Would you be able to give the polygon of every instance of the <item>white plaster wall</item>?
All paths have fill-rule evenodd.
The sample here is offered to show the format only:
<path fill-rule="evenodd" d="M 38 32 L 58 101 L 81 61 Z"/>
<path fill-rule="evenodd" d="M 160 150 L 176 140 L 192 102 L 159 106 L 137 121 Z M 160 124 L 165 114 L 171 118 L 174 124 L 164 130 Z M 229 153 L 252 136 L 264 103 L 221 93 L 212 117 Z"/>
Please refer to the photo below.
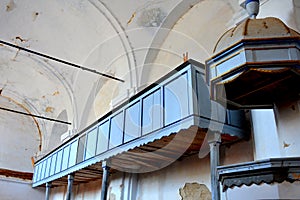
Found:
<path fill-rule="evenodd" d="M 226 192 L 226 193 L 223 198 L 225 199 L 223 200 L 238 200 L 242 198 L 244 200 L 264 199 L 279 199 L 278 189 L 277 185 L 272 185 L 262 184 L 258 186 L 257 185 L 253 185 L 249 187 L 247 186 L 243 186 L 239 188 L 236 187 L 232 189 L 228 189 Z"/>
<path fill-rule="evenodd" d="M 0 177 L 0 199 L 3 200 L 22 200 L 26 199 L 35 200 L 39 200 L 44 199 L 45 190 L 42 188 L 32 189 L 31 184 L 31 182 L 27 182 L 20 180 Z"/>
<path fill-rule="evenodd" d="M 276 158 L 281 156 L 280 147 L 278 139 L 278 133 L 277 131 L 275 119 L 274 112 L 272 109 L 266 110 L 268 109 L 265 109 L 261 110 L 253 110 L 251 111 L 252 123 L 253 134 L 254 144 L 255 148 L 254 149 L 255 160 L 259 160 L 271 158 Z"/>
<path fill-rule="evenodd" d="M 149 74 L 147 78 L 149 82 L 156 80 L 161 74 L 165 74 L 178 65 L 183 62 L 183 53 L 188 52 L 190 58 L 197 60 L 203 63 L 211 56 L 215 44 L 218 39 L 224 32 L 227 28 L 227 24 L 234 14 L 236 8 L 230 0 L 222 1 L 218 0 L 214 1 L 204 0 L 193 6 L 190 9 L 187 13 L 180 18 L 172 28 L 168 35 L 160 46 L 160 50 L 155 59 L 149 67 Z M 222 12 L 222 17 L 218 14 Z"/>
<path fill-rule="evenodd" d="M 39 152 L 40 139 L 38 128 L 31 117 L 19 115 L 14 113 L 8 113 L 0 109 L 0 169 L 12 170 L 18 172 L 33 172 L 32 158 L 34 158 Z M 38 200 L 43 198 L 44 194 L 44 190 L 34 189 L 31 186 L 31 181 L 26 181 L 14 178 L 2 176 L 0 174 L 0 200 L 19 200 L 24 199 L 24 196 L 29 199 Z M 27 112 L 24 109 L 11 100 L 0 95 L 0 103 L 1 105 L 11 109 L 16 109 L 22 112 Z"/>
<path fill-rule="evenodd" d="M 250 137 L 248 141 L 241 141 L 236 143 L 232 145 L 225 145 L 221 146 L 220 157 L 220 165 L 228 165 L 246 162 L 253 161 L 254 157 L 253 152 L 253 141 Z"/>
<path fill-rule="evenodd" d="M 73 190 L 74 198 L 73 198 L 74 200 L 91 199 L 100 199 L 101 195 L 101 181 L 93 181 L 86 184 L 76 186 Z"/>
<path fill-rule="evenodd" d="M 280 152 L 283 157 L 299 157 L 300 155 L 300 150 L 299 146 L 300 140 L 299 136 L 300 124 L 299 126 L 300 112 L 299 101 L 294 101 L 296 102 L 289 102 L 283 105 L 281 104 L 277 104 L 275 110 L 276 119 L 277 123 L 278 136 L 278 140 Z"/>
<path fill-rule="evenodd" d="M 191 183 L 196 182 L 200 184 L 205 184 L 210 190 L 210 179 L 209 156 L 203 159 L 199 159 L 196 155 L 187 159 L 181 161 L 177 161 L 173 164 L 159 171 L 145 174 L 140 174 L 139 177 L 138 188 L 138 192 L 137 199 L 144 200 L 148 199 L 157 200 L 181 199 L 179 193 L 180 188 L 184 187 L 185 183 Z"/>
<path fill-rule="evenodd" d="M 300 198 L 300 194 L 299 189 L 300 183 L 298 182 L 291 183 L 285 182 L 284 182 L 280 184 L 272 184 L 270 185 L 266 184 L 247 186 L 243 186 L 239 188 L 229 189 L 227 191 L 224 195 L 222 199 L 227 200 L 238 200 L 242 198 L 243 200 L 264 199 L 298 199 Z"/>

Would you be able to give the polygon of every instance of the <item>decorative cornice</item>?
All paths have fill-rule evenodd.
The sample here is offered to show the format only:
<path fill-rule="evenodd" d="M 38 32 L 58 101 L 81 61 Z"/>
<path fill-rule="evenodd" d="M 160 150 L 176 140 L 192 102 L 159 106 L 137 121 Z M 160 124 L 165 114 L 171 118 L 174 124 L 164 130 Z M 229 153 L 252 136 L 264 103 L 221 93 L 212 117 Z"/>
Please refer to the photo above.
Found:
<path fill-rule="evenodd" d="M 270 184 L 275 183 L 281 183 L 285 181 L 291 182 L 300 181 L 300 157 L 291 157 L 289 158 L 274 158 L 258 161 L 243 163 L 232 165 L 224 166 L 220 166 L 217 168 L 219 181 L 221 182 L 223 187 L 223 192 L 230 188 L 237 186 L 239 187 L 244 185 L 249 186 L 253 184 L 259 185 L 262 183 Z"/>

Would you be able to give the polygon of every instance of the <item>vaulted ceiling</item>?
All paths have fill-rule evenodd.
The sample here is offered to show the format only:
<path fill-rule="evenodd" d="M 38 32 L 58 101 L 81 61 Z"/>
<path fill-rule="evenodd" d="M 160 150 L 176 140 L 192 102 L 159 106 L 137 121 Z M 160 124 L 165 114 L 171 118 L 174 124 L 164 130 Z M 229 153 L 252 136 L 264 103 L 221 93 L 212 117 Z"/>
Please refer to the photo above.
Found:
<path fill-rule="evenodd" d="M 117 104 L 155 80 L 182 62 L 182 53 L 189 52 L 190 57 L 202 62 L 211 55 L 214 44 L 218 38 L 226 29 L 234 24 L 234 18 L 241 9 L 237 0 L 216 1 L 204 0 L 132 0 L 128 1 L 112 0 L 49 0 L 45 1 L 23 0 L 2 0 L 0 4 L 0 24 L 1 28 L 0 39 L 13 44 L 40 52 L 93 69 L 123 79 L 124 83 L 103 77 L 93 73 L 82 70 L 0 44 L 0 107 L 69 122 L 71 125 L 51 121 L 0 110 L 0 128 L 1 136 L 8 132 L 28 135 L 35 139 L 35 148 L 40 148 L 37 153 L 32 150 L 32 155 L 37 156 L 48 151 L 59 144 L 62 134 L 69 130 L 78 131 L 84 128 Z M 221 18 L 218 13 L 223 13 Z"/>

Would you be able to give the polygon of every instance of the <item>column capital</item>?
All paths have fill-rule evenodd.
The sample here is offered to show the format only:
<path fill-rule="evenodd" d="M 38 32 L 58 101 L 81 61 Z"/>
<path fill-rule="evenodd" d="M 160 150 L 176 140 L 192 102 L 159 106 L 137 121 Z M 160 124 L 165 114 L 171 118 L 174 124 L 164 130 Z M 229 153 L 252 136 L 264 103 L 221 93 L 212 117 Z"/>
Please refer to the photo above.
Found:
<path fill-rule="evenodd" d="M 102 168 L 105 169 L 110 169 L 110 164 L 111 164 L 109 160 L 106 160 L 102 162 Z"/>
<path fill-rule="evenodd" d="M 72 173 L 68 175 L 68 180 L 74 180 L 74 173 Z"/>
<path fill-rule="evenodd" d="M 52 186 L 52 182 L 47 182 L 46 184 L 46 188 L 51 188 Z"/>
<path fill-rule="evenodd" d="M 211 147 L 211 145 L 220 144 L 221 142 L 221 134 L 219 133 L 207 133 L 209 134 L 207 140 L 208 143 Z"/>

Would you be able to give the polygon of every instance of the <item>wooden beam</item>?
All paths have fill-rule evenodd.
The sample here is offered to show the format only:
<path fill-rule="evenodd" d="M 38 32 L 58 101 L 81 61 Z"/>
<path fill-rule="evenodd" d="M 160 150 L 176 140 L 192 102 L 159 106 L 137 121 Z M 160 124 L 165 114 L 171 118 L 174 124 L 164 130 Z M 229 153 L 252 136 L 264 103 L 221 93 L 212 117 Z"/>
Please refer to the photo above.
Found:
<path fill-rule="evenodd" d="M 32 180 L 33 176 L 33 173 L 29 172 L 16 171 L 12 170 L 4 169 L 0 169 L 0 176 L 10 177 L 15 178 L 19 178 L 25 180 Z"/>

